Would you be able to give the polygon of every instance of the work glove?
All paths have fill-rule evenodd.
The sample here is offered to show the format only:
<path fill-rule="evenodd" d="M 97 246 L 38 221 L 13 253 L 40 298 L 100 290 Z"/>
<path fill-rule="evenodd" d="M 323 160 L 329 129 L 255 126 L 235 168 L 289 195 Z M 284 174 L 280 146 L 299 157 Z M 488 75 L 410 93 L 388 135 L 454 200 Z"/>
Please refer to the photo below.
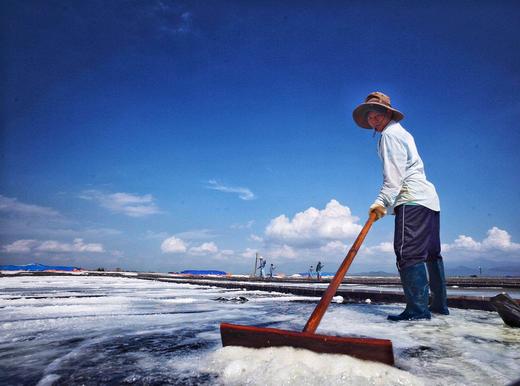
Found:
<path fill-rule="evenodd" d="M 369 216 L 373 211 L 376 215 L 376 220 L 377 220 L 385 216 L 387 212 L 386 208 L 378 204 L 372 204 L 370 207 L 369 212 Z"/>

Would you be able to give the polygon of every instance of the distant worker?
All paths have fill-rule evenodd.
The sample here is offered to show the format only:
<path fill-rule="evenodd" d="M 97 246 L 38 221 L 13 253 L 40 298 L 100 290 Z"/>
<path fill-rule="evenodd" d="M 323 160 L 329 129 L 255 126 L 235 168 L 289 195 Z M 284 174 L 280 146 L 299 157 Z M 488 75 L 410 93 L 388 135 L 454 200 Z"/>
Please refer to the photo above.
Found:
<path fill-rule="evenodd" d="M 321 271 L 323 267 L 323 264 L 319 261 L 316 266 L 316 271 L 317 279 L 320 280 L 321 278 Z"/>
<path fill-rule="evenodd" d="M 314 269 L 312 265 L 311 265 L 309 269 L 308 278 L 311 279 L 313 275 L 313 271 Z"/>
<path fill-rule="evenodd" d="M 430 312 L 447 315 L 449 311 L 447 305 L 446 285 L 443 261 L 441 256 L 440 229 L 440 208 L 438 195 L 433 184 L 426 179 L 423 162 L 419 155 L 414 139 L 399 123 L 405 116 L 399 111 L 392 107 L 388 96 L 379 92 L 373 92 L 366 97 L 365 102 L 356 107 L 353 112 L 353 118 L 357 125 L 363 128 L 371 129 L 380 134 L 377 146 L 383 169 L 383 184 L 375 202 L 369 207 L 369 214 L 375 213 L 377 220 L 386 215 L 388 210 L 391 214 L 395 214 L 394 245 L 397 260 L 397 264 L 406 301 L 406 308 L 401 314 L 387 316 L 390 321 L 425 319 L 431 319 Z M 429 288 L 432 293 L 432 303 L 428 306 Z"/>
<path fill-rule="evenodd" d="M 271 263 L 270 265 L 269 272 L 269 277 L 272 278 L 273 278 L 273 273 L 276 267 L 275 268 L 274 264 Z"/>
<path fill-rule="evenodd" d="M 265 277 L 265 272 L 266 260 L 262 258 L 260 258 L 259 263 L 258 269 L 260 272 L 260 277 L 263 278 Z"/>

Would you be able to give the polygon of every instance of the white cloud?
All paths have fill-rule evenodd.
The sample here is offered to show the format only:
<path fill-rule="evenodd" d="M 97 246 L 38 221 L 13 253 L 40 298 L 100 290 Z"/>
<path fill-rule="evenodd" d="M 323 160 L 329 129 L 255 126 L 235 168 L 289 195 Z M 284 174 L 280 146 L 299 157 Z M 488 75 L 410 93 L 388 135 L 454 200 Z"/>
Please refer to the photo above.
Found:
<path fill-rule="evenodd" d="M 15 198 L 11 198 L 0 195 L 0 227 L 4 236 L 8 235 L 19 238 L 52 239 L 56 238 L 60 239 L 89 238 L 108 237 L 123 234 L 119 230 L 108 228 L 81 227 L 80 223 L 65 217 L 55 209 L 20 202 Z"/>
<path fill-rule="evenodd" d="M 252 233 L 249 237 L 250 240 L 252 241 L 261 242 L 265 240 L 261 237 L 257 235 L 253 234 Z"/>
<path fill-rule="evenodd" d="M 334 240 L 336 241 L 332 241 L 328 242 L 325 246 L 320 247 L 320 251 L 327 254 L 338 254 L 345 253 L 348 249 L 347 245 L 339 240 Z"/>
<path fill-rule="evenodd" d="M 84 243 L 83 239 L 77 238 L 71 243 L 64 243 L 53 240 L 42 241 L 32 240 L 18 240 L 8 245 L 2 247 L 2 252 L 13 253 L 27 253 L 36 252 L 59 253 L 68 253 L 72 252 L 77 253 L 89 252 L 94 253 L 100 253 L 105 252 L 103 245 L 98 243 Z"/>
<path fill-rule="evenodd" d="M 38 241 L 29 239 L 25 239 L 21 240 L 18 240 L 8 245 L 6 245 L 2 247 L 2 251 L 9 253 L 29 253 L 37 244 L 38 246 Z"/>
<path fill-rule="evenodd" d="M 383 242 L 379 244 L 378 245 L 364 248 L 363 251 L 368 254 L 394 253 L 394 249 L 393 244 L 392 242 Z"/>
<path fill-rule="evenodd" d="M 505 252 L 520 251 L 520 244 L 518 243 L 512 242 L 511 237 L 507 231 L 498 228 L 495 226 L 487 231 L 487 236 L 481 241 L 475 241 L 472 237 L 464 235 L 459 235 L 457 239 L 451 244 L 442 244 L 442 250 L 446 252 L 454 251 L 469 252 L 488 252 L 492 251 L 501 252 Z"/>
<path fill-rule="evenodd" d="M 481 243 L 476 241 L 471 237 L 464 235 L 459 235 L 457 239 L 451 244 L 442 244 L 442 251 L 458 250 L 477 251 L 481 249 Z"/>
<path fill-rule="evenodd" d="M 337 259 L 345 254 L 348 248 L 345 243 L 357 236 L 362 227 L 357 223 L 358 217 L 353 216 L 349 208 L 340 204 L 337 200 L 333 199 L 322 210 L 311 207 L 302 212 L 297 213 L 291 218 L 281 215 L 271 220 L 265 229 L 265 238 L 253 234 L 249 236 L 250 240 L 264 243 L 260 248 L 262 255 L 280 261 L 298 259 L 306 263 L 318 259 L 325 261 L 331 259 Z M 247 257 L 255 256 L 250 249 L 242 256 Z"/>
<path fill-rule="evenodd" d="M 151 194 L 139 195 L 119 192 L 117 193 L 106 193 L 96 190 L 88 190 L 83 192 L 79 197 L 86 200 L 91 200 L 96 202 L 104 208 L 116 213 L 121 213 L 131 217 L 143 217 L 155 214 L 162 213 L 154 202 L 154 198 Z"/>
<path fill-rule="evenodd" d="M 520 251 L 520 244 L 513 242 L 508 232 L 497 227 L 493 227 L 487 231 L 486 237 L 483 240 L 479 241 L 470 236 L 464 235 L 460 235 L 451 243 L 442 244 L 442 254 L 451 265 L 456 264 L 464 264 L 470 261 L 474 262 L 478 260 L 499 261 L 518 256 Z M 377 245 L 362 247 L 359 254 L 363 261 L 373 264 L 381 264 L 390 261 L 385 258 L 388 256 L 394 256 L 393 242 L 383 242 Z"/>
<path fill-rule="evenodd" d="M 492 249 L 496 249 L 504 251 L 515 251 L 520 250 L 520 244 L 512 242 L 510 236 L 506 230 L 502 230 L 495 226 L 487 231 L 487 237 L 483 240 L 482 244 L 484 248 L 488 250 Z"/>
<path fill-rule="evenodd" d="M 255 256 L 258 251 L 250 248 L 246 248 L 242 254 L 240 255 L 245 258 L 250 258 L 255 257 Z"/>
<path fill-rule="evenodd" d="M 232 256 L 235 254 L 234 250 L 230 250 L 226 249 L 227 250 L 220 250 L 215 256 L 216 259 L 223 260 L 227 260 Z"/>
<path fill-rule="evenodd" d="M 11 198 L 0 195 L 0 212 L 2 212 L 14 215 L 28 216 L 49 217 L 60 217 L 60 213 L 51 208 L 29 204 L 27 204 L 20 202 L 15 198 Z"/>
<path fill-rule="evenodd" d="M 171 236 L 163 241 L 161 245 L 161 249 L 163 253 L 183 253 L 187 251 L 187 244 L 181 239 L 174 236 Z"/>
<path fill-rule="evenodd" d="M 251 229 L 251 228 L 255 221 L 254 220 L 250 220 L 244 224 L 233 224 L 229 227 L 232 229 Z"/>
<path fill-rule="evenodd" d="M 189 247 L 191 243 L 187 242 L 180 238 L 175 236 L 172 236 L 164 240 L 161 246 L 162 253 L 187 253 L 193 256 L 206 256 L 211 255 L 218 259 L 224 259 L 234 254 L 233 250 L 226 249 L 224 250 L 220 250 L 215 242 L 204 242 L 198 245 Z"/>
<path fill-rule="evenodd" d="M 76 238 L 72 244 L 66 243 L 62 243 L 52 240 L 42 242 L 36 249 L 37 251 L 54 253 L 81 252 L 87 252 L 100 253 L 105 251 L 102 245 L 97 243 L 91 243 L 85 244 L 81 238 Z"/>
<path fill-rule="evenodd" d="M 269 257 L 270 258 L 279 258 L 294 259 L 298 257 L 299 257 L 295 250 L 295 249 L 290 246 L 283 244 L 285 245 L 277 246 L 273 247 L 267 250 L 266 249 L 265 255 Z"/>
<path fill-rule="evenodd" d="M 214 242 L 204 242 L 196 246 L 190 246 L 192 243 L 185 241 L 179 237 L 179 235 L 169 237 L 162 242 L 161 249 L 163 253 L 187 253 L 191 255 L 203 256 L 204 255 L 214 255 L 217 257 L 224 257 L 234 253 L 232 250 L 226 250 L 220 251 L 216 243 Z"/>
<path fill-rule="evenodd" d="M 216 244 L 213 242 L 206 242 L 196 247 L 192 247 L 189 249 L 189 253 L 193 255 L 202 255 L 215 254 L 218 252 L 218 248 Z"/>
<path fill-rule="evenodd" d="M 272 219 L 265 231 L 266 236 L 272 241 L 282 244 L 286 244 L 291 246 L 314 245 L 323 245 L 332 240 L 343 240 L 355 237 L 363 227 L 355 222 L 360 219 L 352 215 L 349 208 L 340 204 L 337 200 L 332 199 L 322 211 L 312 207 L 302 212 L 297 213 L 291 221 L 285 214 Z"/>
<path fill-rule="evenodd" d="M 231 187 L 223 185 L 219 183 L 215 180 L 209 180 L 207 188 L 210 189 L 219 191 L 227 193 L 234 193 L 238 194 L 239 198 L 243 200 L 252 200 L 257 197 L 248 188 L 240 187 Z"/>

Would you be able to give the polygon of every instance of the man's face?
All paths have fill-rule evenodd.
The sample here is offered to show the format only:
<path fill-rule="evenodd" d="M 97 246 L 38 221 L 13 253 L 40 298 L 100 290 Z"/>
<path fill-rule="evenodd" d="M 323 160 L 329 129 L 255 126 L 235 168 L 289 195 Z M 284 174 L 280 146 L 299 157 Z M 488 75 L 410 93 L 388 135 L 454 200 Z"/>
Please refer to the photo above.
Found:
<path fill-rule="evenodd" d="M 384 113 L 374 111 L 370 111 L 367 115 L 367 120 L 369 125 L 378 132 L 382 132 L 385 127 L 387 126 L 391 119 L 392 115 L 392 111 L 388 110 Z"/>

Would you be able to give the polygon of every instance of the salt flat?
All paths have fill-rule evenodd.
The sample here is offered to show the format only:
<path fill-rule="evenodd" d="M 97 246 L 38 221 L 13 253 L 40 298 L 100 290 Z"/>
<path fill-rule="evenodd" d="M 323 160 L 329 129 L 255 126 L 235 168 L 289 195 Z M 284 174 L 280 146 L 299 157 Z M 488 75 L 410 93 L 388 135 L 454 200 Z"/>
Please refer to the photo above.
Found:
<path fill-rule="evenodd" d="M 277 385 L 390 385 L 394 384 L 457 385 L 481 384 L 504 385 L 520 377 L 520 331 L 504 325 L 498 314 L 491 312 L 453 309 L 450 316 L 435 317 L 429 321 L 392 323 L 386 321 L 386 314 L 399 311 L 403 305 L 332 304 L 317 332 L 327 334 L 367 336 L 393 340 L 397 369 L 380 364 L 361 362 L 350 357 L 319 354 L 288 348 L 257 350 L 238 348 L 221 348 L 218 326 L 220 322 L 267 326 L 300 331 L 319 299 L 258 291 L 250 292 L 212 287 L 111 277 L 61 276 L 0 278 L 0 383 L 4 385 L 27 384 L 110 384 Z M 237 301 L 238 296 L 246 297 L 249 301 Z"/>

